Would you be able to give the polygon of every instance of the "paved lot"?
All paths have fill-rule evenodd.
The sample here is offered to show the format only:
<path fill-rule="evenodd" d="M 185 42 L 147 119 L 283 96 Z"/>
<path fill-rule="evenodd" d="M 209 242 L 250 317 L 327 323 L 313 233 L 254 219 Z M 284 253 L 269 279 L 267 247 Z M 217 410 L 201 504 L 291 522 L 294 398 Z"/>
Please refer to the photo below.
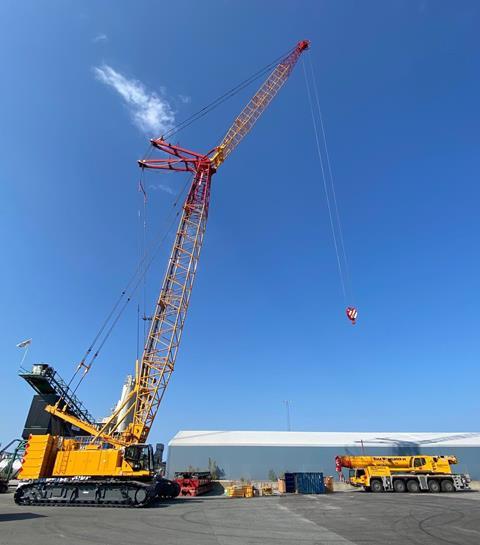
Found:
<path fill-rule="evenodd" d="M 325 496 L 298 496 L 244 499 L 233 499 L 209 497 L 179 500 L 150 509 L 77 508 L 19 507 L 14 505 L 11 494 L 0 496 L 0 545 L 88 545 L 92 544 L 111 545 L 257 545 L 352 545 L 437 545 L 441 544 L 476 545 L 480 544 L 480 493 L 473 493 L 428 495 L 341 493 Z"/>

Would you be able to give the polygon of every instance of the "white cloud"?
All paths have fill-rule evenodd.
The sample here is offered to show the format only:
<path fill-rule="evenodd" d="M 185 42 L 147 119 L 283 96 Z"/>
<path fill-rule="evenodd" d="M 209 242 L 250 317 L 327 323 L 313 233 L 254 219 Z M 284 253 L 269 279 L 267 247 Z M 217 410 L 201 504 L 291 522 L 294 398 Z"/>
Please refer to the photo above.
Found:
<path fill-rule="evenodd" d="M 129 110 L 135 125 L 141 130 L 149 135 L 158 136 L 163 134 L 173 127 L 175 119 L 174 113 L 170 105 L 166 99 L 153 92 L 148 91 L 142 82 L 133 79 L 129 79 L 106 64 L 102 66 L 94 68 L 95 77 L 103 83 L 110 86 L 116 90 L 124 100 Z"/>
<path fill-rule="evenodd" d="M 92 41 L 94 42 L 92 43 L 104 42 L 108 41 L 108 37 L 107 35 L 103 33 L 99 33 Z"/>
<path fill-rule="evenodd" d="M 180 101 L 184 104 L 189 104 L 191 101 L 191 97 L 187 95 L 179 94 L 178 97 Z"/>
<path fill-rule="evenodd" d="M 149 185 L 149 189 L 158 190 L 160 190 L 169 194 L 173 195 L 175 194 L 173 190 L 168 186 L 164 184 L 158 183 L 156 184 L 151 184 Z"/>

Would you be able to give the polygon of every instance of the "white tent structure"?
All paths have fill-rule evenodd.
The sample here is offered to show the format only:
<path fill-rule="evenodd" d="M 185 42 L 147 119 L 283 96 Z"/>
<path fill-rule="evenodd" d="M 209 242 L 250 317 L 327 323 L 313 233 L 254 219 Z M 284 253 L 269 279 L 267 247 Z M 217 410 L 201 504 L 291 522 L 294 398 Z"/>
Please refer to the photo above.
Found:
<path fill-rule="evenodd" d="M 373 455 L 402 454 L 417 454 L 456 455 L 459 461 L 456 471 L 469 473 L 474 479 L 480 479 L 480 432 L 446 432 L 442 433 L 420 432 L 410 433 L 400 432 L 327 432 L 263 431 L 179 431 L 169 443 L 167 468 L 170 476 L 176 471 L 184 471 L 190 468 L 205 470 L 214 462 L 225 479 L 266 479 L 271 470 L 278 475 L 285 472 L 304 471 L 321 471 L 328 476 L 335 473 L 335 455 L 369 453 Z"/>

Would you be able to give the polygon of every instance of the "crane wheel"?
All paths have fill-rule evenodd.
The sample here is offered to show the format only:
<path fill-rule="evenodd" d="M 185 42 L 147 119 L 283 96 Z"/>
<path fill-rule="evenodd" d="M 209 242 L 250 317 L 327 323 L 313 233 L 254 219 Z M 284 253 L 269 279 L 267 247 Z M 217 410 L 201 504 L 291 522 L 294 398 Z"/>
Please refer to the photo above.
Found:
<path fill-rule="evenodd" d="M 371 479 L 370 486 L 371 492 L 375 493 L 379 493 L 384 491 L 384 489 L 382 481 L 378 479 L 373 479 L 372 481 Z"/>
<path fill-rule="evenodd" d="M 19 486 L 14 493 L 14 502 L 19 505 L 27 505 L 31 502 L 30 501 L 25 499 L 24 497 L 24 493 L 23 486 Z"/>
<path fill-rule="evenodd" d="M 455 492 L 455 488 L 453 483 L 452 481 L 448 479 L 445 479 L 441 481 L 441 491 L 444 492 Z"/>
<path fill-rule="evenodd" d="M 145 504 L 147 499 L 148 493 L 146 489 L 144 488 L 140 488 L 135 491 L 134 498 L 134 504 L 138 506 L 141 505 Z"/>
<path fill-rule="evenodd" d="M 429 492 L 434 493 L 439 493 L 441 489 L 440 483 L 438 480 L 434 479 L 430 479 L 428 482 L 428 486 Z"/>
<path fill-rule="evenodd" d="M 406 485 L 404 480 L 402 479 L 394 479 L 393 484 L 393 488 L 394 492 L 401 493 L 407 492 L 406 491 Z"/>
<path fill-rule="evenodd" d="M 409 493 L 416 493 L 420 492 L 420 486 L 418 481 L 413 479 L 407 480 L 406 487 Z"/>

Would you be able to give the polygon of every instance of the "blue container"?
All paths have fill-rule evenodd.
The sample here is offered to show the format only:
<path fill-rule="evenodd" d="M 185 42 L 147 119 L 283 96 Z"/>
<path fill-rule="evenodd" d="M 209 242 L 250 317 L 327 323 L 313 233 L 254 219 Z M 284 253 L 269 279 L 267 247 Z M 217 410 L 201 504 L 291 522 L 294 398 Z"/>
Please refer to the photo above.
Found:
<path fill-rule="evenodd" d="M 296 491 L 296 486 L 295 473 L 285 473 L 285 492 L 288 493 L 295 493 Z"/>
<path fill-rule="evenodd" d="M 302 473 L 295 473 L 295 491 L 299 494 L 321 494 L 325 493 L 325 488 L 324 484 L 323 473 L 309 472 Z"/>

